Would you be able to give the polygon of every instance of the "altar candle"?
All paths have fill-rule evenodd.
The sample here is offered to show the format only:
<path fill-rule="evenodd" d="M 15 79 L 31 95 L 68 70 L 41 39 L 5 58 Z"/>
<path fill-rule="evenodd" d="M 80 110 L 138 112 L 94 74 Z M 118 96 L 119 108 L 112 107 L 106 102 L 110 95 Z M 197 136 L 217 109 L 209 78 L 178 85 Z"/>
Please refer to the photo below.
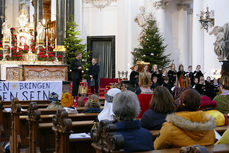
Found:
<path fill-rule="evenodd" d="M 48 47 L 48 36 L 46 36 L 46 47 Z"/>

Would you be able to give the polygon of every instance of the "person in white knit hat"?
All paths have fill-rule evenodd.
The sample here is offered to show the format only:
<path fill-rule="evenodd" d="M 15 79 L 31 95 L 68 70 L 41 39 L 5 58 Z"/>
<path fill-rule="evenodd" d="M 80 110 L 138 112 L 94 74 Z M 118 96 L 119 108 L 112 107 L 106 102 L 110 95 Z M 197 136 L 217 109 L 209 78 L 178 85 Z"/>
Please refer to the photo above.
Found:
<path fill-rule="evenodd" d="M 98 119 L 99 121 L 103 120 L 107 120 L 112 121 L 114 116 L 113 109 L 113 98 L 116 94 L 121 92 L 121 90 L 117 88 L 113 88 L 109 90 L 108 91 L 105 95 L 105 102 L 103 111 L 98 115 Z"/>

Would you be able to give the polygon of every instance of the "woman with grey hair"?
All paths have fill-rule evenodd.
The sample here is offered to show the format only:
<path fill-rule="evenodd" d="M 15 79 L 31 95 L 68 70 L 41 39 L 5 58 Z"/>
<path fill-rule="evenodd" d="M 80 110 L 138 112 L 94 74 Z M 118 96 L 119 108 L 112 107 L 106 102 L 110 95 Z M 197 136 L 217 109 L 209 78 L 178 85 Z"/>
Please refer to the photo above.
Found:
<path fill-rule="evenodd" d="M 148 151 L 153 150 L 153 143 L 154 139 L 151 133 L 147 130 L 141 127 L 141 124 L 139 120 L 135 120 L 135 119 L 138 115 L 140 111 L 140 107 L 139 102 L 137 96 L 134 92 L 130 91 L 125 91 L 123 92 L 118 94 L 114 96 L 113 103 L 113 111 L 116 118 L 117 119 L 117 123 L 115 123 L 117 129 L 117 133 L 121 134 L 124 138 L 125 142 L 124 147 L 125 152 L 131 152 Z"/>

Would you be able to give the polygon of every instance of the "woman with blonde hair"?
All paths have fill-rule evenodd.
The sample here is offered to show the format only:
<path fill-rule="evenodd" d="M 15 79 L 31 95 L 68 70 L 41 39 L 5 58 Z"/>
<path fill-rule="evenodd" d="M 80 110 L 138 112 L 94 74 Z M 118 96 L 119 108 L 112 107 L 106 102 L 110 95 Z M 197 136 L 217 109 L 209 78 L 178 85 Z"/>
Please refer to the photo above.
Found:
<path fill-rule="evenodd" d="M 176 72 L 175 68 L 175 64 L 171 64 L 170 66 L 170 70 L 168 71 L 169 83 L 172 85 L 170 86 L 174 86 L 174 84 L 176 81 L 177 72 Z"/>
<path fill-rule="evenodd" d="M 139 88 L 137 88 L 136 93 L 138 96 L 141 92 L 141 94 L 152 94 L 153 92 L 150 87 L 151 87 L 152 82 L 151 81 L 151 74 L 146 72 L 144 73 L 140 73 L 139 78 Z"/>
<path fill-rule="evenodd" d="M 90 95 L 88 100 L 85 104 L 85 106 L 88 108 L 84 110 L 83 113 L 100 113 L 101 111 L 100 105 L 99 98 L 97 95 L 93 94 L 91 95 Z"/>

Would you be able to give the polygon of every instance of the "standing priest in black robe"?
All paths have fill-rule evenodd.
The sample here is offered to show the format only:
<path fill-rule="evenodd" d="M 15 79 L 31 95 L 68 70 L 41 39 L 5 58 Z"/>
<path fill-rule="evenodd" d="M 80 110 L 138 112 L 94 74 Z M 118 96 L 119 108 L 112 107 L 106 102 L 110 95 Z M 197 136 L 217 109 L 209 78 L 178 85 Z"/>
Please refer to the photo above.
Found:
<path fill-rule="evenodd" d="M 73 60 L 71 64 L 70 70 L 71 72 L 71 76 L 73 83 L 72 91 L 72 95 L 75 99 L 75 95 L 76 96 L 78 95 L 78 91 L 81 79 L 82 79 L 82 65 L 80 61 L 81 57 L 82 59 L 82 54 L 80 53 L 76 53 L 76 59 Z"/>
<path fill-rule="evenodd" d="M 89 82 L 92 82 L 90 83 L 94 82 L 94 84 L 91 84 L 91 93 L 94 94 L 94 88 L 97 95 L 98 93 L 98 79 L 100 68 L 98 64 L 97 65 L 97 60 L 96 58 L 92 58 L 92 63 L 89 68 L 88 74 L 90 78 Z"/>

